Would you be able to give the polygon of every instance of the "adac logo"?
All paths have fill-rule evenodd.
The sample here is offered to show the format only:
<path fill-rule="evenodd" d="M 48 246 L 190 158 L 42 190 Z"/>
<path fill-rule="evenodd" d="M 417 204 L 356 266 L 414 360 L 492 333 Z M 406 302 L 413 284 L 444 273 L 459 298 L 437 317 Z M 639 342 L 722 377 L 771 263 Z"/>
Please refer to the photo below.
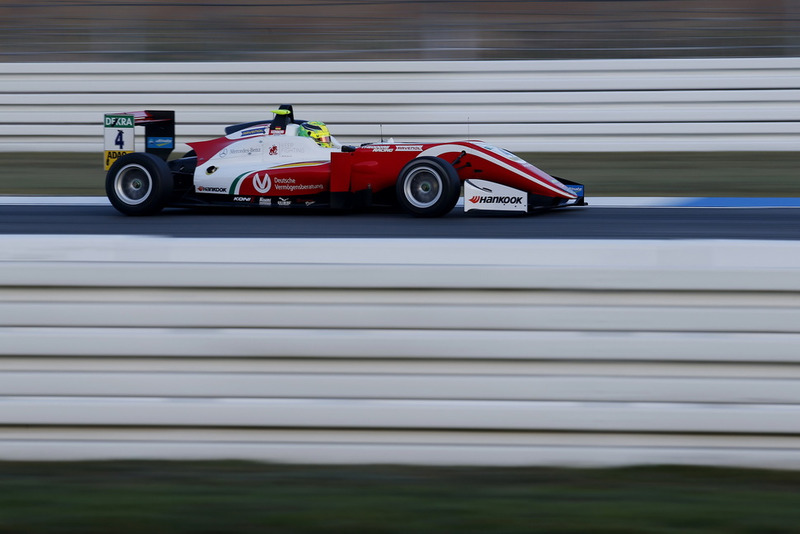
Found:
<path fill-rule="evenodd" d="M 263 194 L 268 192 L 271 188 L 271 179 L 266 171 L 259 171 L 252 174 L 253 180 L 253 185 L 256 191 Z"/>

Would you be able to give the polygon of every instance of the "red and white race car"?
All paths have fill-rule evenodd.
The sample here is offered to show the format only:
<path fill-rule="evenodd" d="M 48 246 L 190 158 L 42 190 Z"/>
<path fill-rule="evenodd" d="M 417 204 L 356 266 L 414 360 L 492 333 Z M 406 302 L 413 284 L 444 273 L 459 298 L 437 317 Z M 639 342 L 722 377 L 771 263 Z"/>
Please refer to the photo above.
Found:
<path fill-rule="evenodd" d="M 105 121 L 106 192 L 113 206 L 127 215 L 153 214 L 167 206 L 186 207 L 211 205 L 262 207 L 325 207 L 337 209 L 350 209 L 374 205 L 398 205 L 412 215 L 426 217 L 442 216 L 453 210 L 464 188 L 464 210 L 527 212 L 535 209 L 585 205 L 583 185 L 552 176 L 505 150 L 479 141 L 458 141 L 442 143 L 383 142 L 351 146 L 339 144 L 323 122 L 294 119 L 292 105 L 282 105 L 272 119 L 228 126 L 224 137 L 189 144 L 192 150 L 182 158 L 167 160 L 174 147 L 174 111 L 158 111 L 106 114 Z M 135 125 L 145 126 L 145 152 L 133 151 Z"/>

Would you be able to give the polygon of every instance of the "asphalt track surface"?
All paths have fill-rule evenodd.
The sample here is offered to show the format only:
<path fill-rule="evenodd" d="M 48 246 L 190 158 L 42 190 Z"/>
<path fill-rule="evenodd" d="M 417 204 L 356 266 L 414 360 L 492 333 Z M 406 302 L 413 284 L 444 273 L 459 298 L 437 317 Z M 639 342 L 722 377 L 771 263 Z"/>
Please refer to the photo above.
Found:
<path fill-rule="evenodd" d="M 466 214 L 457 209 L 445 217 L 434 219 L 417 219 L 401 213 L 381 212 L 354 213 L 268 211 L 192 210 L 168 209 L 157 215 L 145 217 L 128 217 L 120 214 L 109 205 L 0 205 L 0 235 L 148 235 L 197 238 L 213 237 L 266 238 L 443 238 L 536 239 L 725 239 L 800 240 L 800 208 L 776 208 L 578 207 L 521 216 L 494 216 Z"/>

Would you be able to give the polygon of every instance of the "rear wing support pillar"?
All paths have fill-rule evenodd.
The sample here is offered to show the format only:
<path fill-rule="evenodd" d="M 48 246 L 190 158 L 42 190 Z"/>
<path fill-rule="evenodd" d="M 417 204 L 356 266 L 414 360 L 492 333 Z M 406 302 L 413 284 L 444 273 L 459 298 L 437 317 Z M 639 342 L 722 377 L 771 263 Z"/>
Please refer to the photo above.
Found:
<path fill-rule="evenodd" d="M 153 154 L 166 161 L 173 150 L 175 145 L 175 112 L 171 110 L 147 110 L 143 119 L 136 118 L 136 125 L 141 124 L 145 126 L 145 152 Z"/>

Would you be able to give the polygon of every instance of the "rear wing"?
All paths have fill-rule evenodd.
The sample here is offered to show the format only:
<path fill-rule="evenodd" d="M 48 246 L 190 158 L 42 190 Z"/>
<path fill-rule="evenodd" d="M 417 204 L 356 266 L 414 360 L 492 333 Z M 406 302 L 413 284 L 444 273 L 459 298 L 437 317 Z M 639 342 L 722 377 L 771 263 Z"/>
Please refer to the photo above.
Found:
<path fill-rule="evenodd" d="M 107 171 L 114 162 L 123 155 L 135 152 L 135 126 L 139 125 L 144 126 L 145 140 L 145 152 L 153 154 L 166 161 L 174 148 L 175 126 L 174 111 L 168 110 L 148 110 L 142 111 L 104 114 L 104 167 Z"/>

